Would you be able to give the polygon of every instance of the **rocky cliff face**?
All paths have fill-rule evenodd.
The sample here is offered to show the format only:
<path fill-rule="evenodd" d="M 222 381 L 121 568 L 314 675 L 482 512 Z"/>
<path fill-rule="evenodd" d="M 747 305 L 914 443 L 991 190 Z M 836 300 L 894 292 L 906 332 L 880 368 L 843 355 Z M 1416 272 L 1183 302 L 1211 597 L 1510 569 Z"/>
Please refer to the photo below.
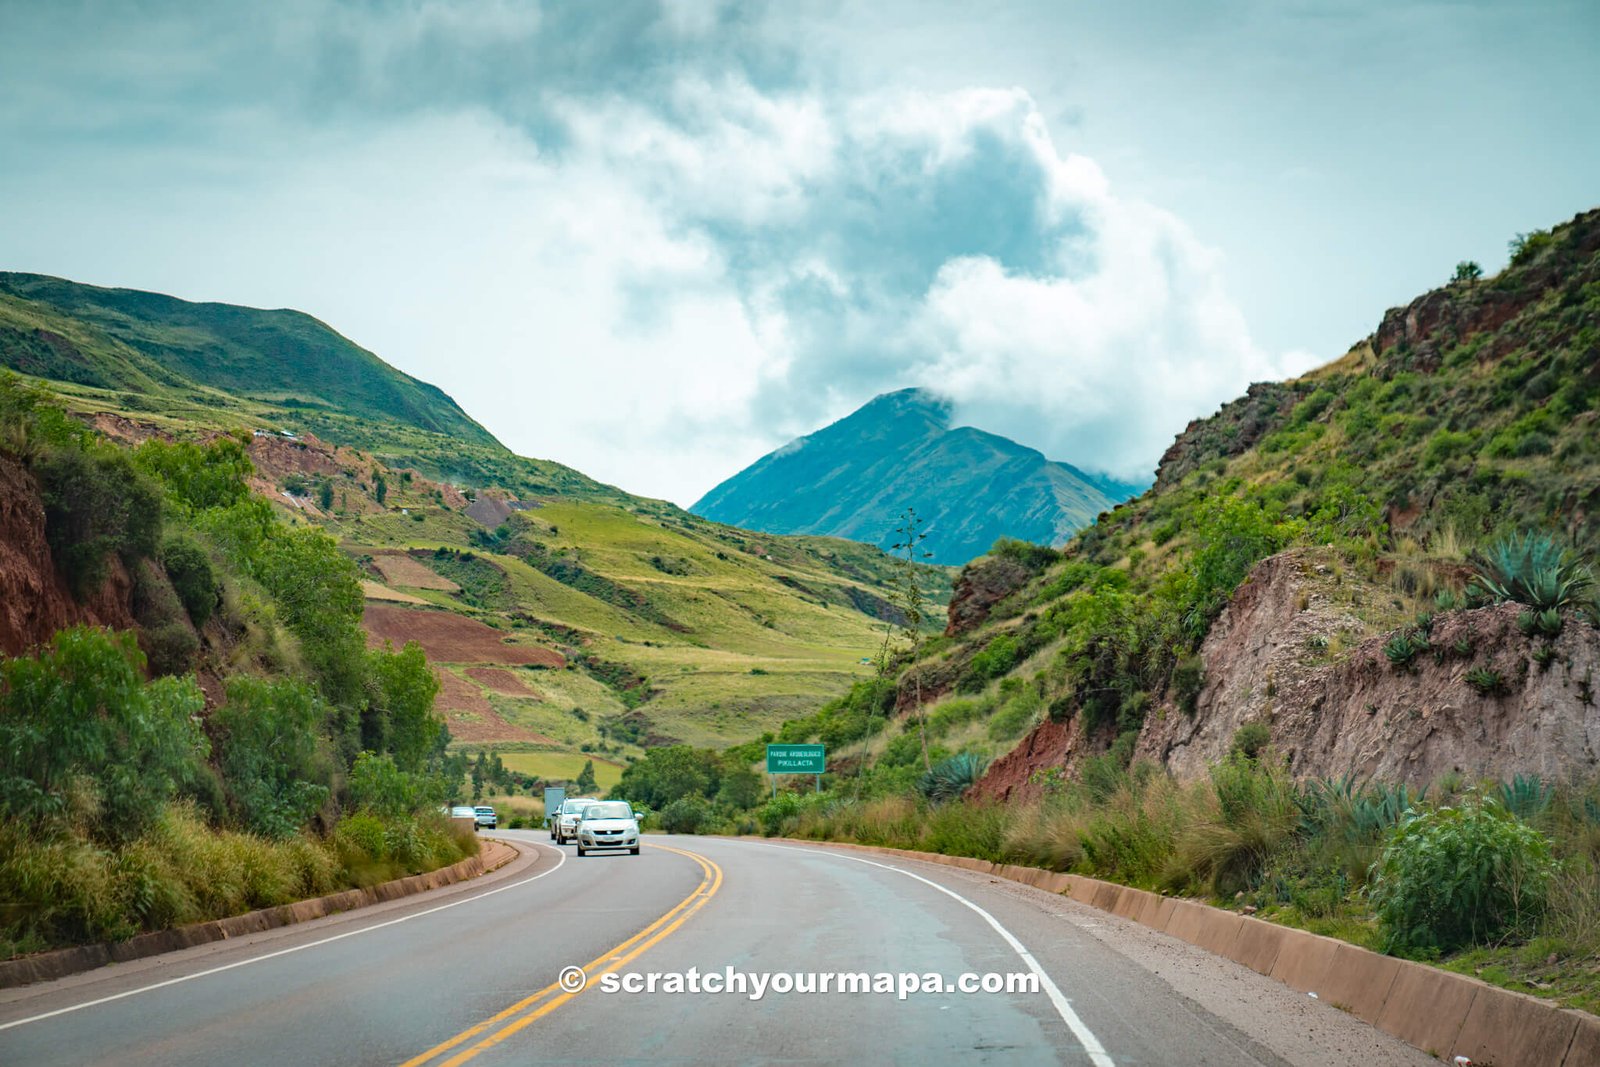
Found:
<path fill-rule="evenodd" d="M 1532 773 L 1550 780 L 1593 776 L 1600 768 L 1600 713 L 1593 690 L 1600 672 L 1600 631 L 1573 614 L 1556 640 L 1531 639 L 1520 632 L 1516 604 L 1448 612 L 1437 616 L 1429 636 L 1433 651 L 1417 656 L 1409 669 L 1396 669 L 1383 652 L 1390 633 L 1369 637 L 1330 663 L 1321 649 L 1353 622 L 1326 595 L 1326 577 L 1305 553 L 1288 553 L 1263 561 L 1241 589 L 1200 648 L 1206 679 L 1193 717 L 1171 706 L 1145 724 L 1135 757 L 1159 760 L 1181 778 L 1197 778 L 1228 754 L 1236 730 L 1250 722 L 1267 723 L 1273 744 L 1298 778 L 1352 775 L 1423 784 L 1449 772 L 1499 778 Z M 1484 694 L 1466 680 L 1474 669 L 1499 672 L 1503 690 Z"/>
<path fill-rule="evenodd" d="M 947 636 L 958 636 L 975 630 L 987 620 L 992 609 L 997 603 L 1021 589 L 1039 572 L 1011 558 L 986 556 L 967 564 L 956 577 L 948 610 Z"/>
<path fill-rule="evenodd" d="M 1205 679 L 1192 716 L 1167 700 L 1146 719 L 1133 758 L 1156 762 L 1184 781 L 1203 777 L 1229 753 L 1238 729 L 1253 722 L 1269 726 L 1271 742 L 1298 778 L 1353 776 L 1422 785 L 1453 771 L 1471 779 L 1536 775 L 1547 780 L 1592 779 L 1600 770 L 1600 631 L 1576 614 L 1569 614 L 1558 639 L 1529 638 L 1517 626 L 1521 607 L 1511 604 L 1441 613 L 1432 623 L 1431 647 L 1404 669 L 1392 666 L 1383 650 L 1392 633 L 1377 634 L 1341 651 L 1340 641 L 1363 628 L 1335 589 L 1344 579 L 1314 554 L 1303 550 L 1279 554 L 1259 564 L 1210 631 L 1199 652 Z M 1031 800 L 1042 790 L 1032 777 L 1043 768 L 1064 767 L 1070 775 L 1077 761 L 1104 746 L 1084 743 L 1075 719 L 1069 723 L 1043 722 L 1009 754 L 995 762 L 974 795 L 995 800 Z M 1474 670 L 1497 672 L 1503 686 L 1484 693 L 1467 680 Z"/>
<path fill-rule="evenodd" d="M 133 582 L 119 561 L 113 560 L 106 582 L 83 602 L 75 601 L 56 569 L 45 535 L 45 511 L 36 482 L 24 467 L 11 458 L 0 453 L 0 592 L 0 654 L 17 655 L 48 641 L 58 629 L 79 624 L 126 628 L 135 625 L 131 608 Z"/>

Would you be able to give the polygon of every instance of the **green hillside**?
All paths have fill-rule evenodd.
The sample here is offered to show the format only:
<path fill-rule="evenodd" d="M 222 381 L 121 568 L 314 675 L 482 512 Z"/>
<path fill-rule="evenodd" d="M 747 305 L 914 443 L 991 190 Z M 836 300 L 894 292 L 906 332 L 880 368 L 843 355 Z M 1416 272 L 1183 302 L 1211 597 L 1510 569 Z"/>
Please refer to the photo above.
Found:
<path fill-rule="evenodd" d="M 378 639 L 421 639 L 446 682 L 437 707 L 461 745 L 531 745 L 551 752 L 634 754 L 645 745 L 678 739 L 716 745 L 771 727 L 844 690 L 882 645 L 897 564 L 876 548 L 834 538 L 778 537 L 735 529 L 605 486 L 557 463 L 513 456 L 441 393 L 400 373 L 305 315 L 182 302 L 155 294 L 100 289 L 38 276 L 0 275 L 0 362 L 48 387 L 65 407 L 127 442 L 155 436 L 196 441 L 223 430 L 247 439 L 255 483 L 290 525 L 315 525 L 332 533 L 369 582 L 368 628 Z M 926 585 L 944 596 L 948 574 L 928 568 Z M 569 669 L 551 671 L 534 660 L 562 656 Z M 442 613 L 475 627 L 457 633 Z"/>
<path fill-rule="evenodd" d="M 46 381 L 74 409 L 118 413 L 180 433 L 188 426 L 309 432 L 446 481 L 499 485 L 514 493 L 575 495 L 614 502 L 637 500 L 558 463 L 515 456 L 436 387 L 405 375 L 318 321 L 300 312 L 189 302 L 156 293 L 98 287 L 40 275 L 0 272 L 0 365 Z"/>
<path fill-rule="evenodd" d="M 175 390 L 203 386 L 295 410 L 321 410 L 395 421 L 421 430 L 450 435 L 474 444 L 490 444 L 494 439 L 438 388 L 403 374 L 310 316 L 291 310 L 264 310 L 217 303 L 193 303 L 157 293 L 95 287 L 46 276 L 0 272 L 0 293 L 9 298 L 0 312 L 9 347 L 16 344 L 31 354 L 18 369 L 37 376 L 126 391 L 149 391 L 153 383 Z M 27 304 L 50 311 L 78 325 L 64 333 L 51 330 L 48 322 L 29 322 Z"/>
<path fill-rule="evenodd" d="M 779 448 L 708 492 L 691 510 L 719 521 L 776 533 L 827 534 L 892 547 L 902 511 L 911 505 L 925 522 L 925 548 L 936 562 L 957 566 L 983 553 L 1002 536 L 1058 545 L 1130 492 L 1128 488 L 1087 474 L 1002 437 L 970 427 L 950 428 L 950 405 L 925 390 L 909 389 L 879 396 L 843 420 Z"/>

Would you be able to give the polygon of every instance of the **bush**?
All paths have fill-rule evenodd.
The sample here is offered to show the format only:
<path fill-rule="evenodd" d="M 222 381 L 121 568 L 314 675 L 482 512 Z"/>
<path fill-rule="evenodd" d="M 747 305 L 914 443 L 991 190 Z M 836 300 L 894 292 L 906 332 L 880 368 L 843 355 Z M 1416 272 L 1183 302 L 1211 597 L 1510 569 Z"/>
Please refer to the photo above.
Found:
<path fill-rule="evenodd" d="M 156 555 L 162 523 L 161 492 L 155 484 L 136 469 L 126 453 L 108 446 L 93 449 L 69 448 L 53 450 L 35 464 L 34 471 L 39 480 L 45 506 L 46 536 L 55 561 L 75 595 L 81 598 L 105 582 L 109 557 L 116 552 L 127 562 Z"/>
<path fill-rule="evenodd" d="M 1205 681 L 1203 660 L 1197 655 L 1182 658 L 1174 668 L 1172 675 L 1172 687 L 1176 701 L 1186 715 L 1193 716 L 1197 711 L 1199 697 L 1203 689 Z"/>
<path fill-rule="evenodd" d="M 997 742 L 1009 741 L 1021 735 L 1033 726 L 1043 703 L 1037 693 L 1030 690 L 1013 695 L 987 723 L 987 732 L 990 739 Z"/>
<path fill-rule="evenodd" d="M 1270 725 L 1257 721 L 1244 724 L 1235 732 L 1230 749 L 1230 754 L 1254 760 L 1265 750 L 1271 739 Z"/>
<path fill-rule="evenodd" d="M 681 833 L 688 834 L 699 833 L 709 825 L 712 820 L 712 812 L 709 803 L 701 796 L 685 795 L 671 802 L 661 811 L 660 822 L 663 830 L 669 833 Z"/>
<path fill-rule="evenodd" d="M 115 842 L 140 834 L 184 783 L 195 775 L 208 747 L 196 723 L 205 701 L 193 679 L 162 679 L 145 684 L 140 677 L 144 661 L 131 635 L 80 628 L 58 632 L 47 651 L 0 662 L 0 815 L 31 825 L 50 822 L 68 814 L 70 796 L 93 823 L 95 837 Z"/>
<path fill-rule="evenodd" d="M 181 622 L 171 622 L 143 629 L 140 634 L 140 645 L 146 656 L 150 672 L 153 676 L 162 677 L 183 675 L 190 671 L 200 647 L 199 639 L 189 625 Z"/>
<path fill-rule="evenodd" d="M 176 593 L 195 628 L 203 628 L 221 601 L 221 589 L 209 556 L 192 537 L 174 536 L 167 539 L 161 549 L 161 561 Z"/>
<path fill-rule="evenodd" d="M 1018 641 L 1009 634 L 1001 634 L 991 639 L 985 648 L 972 657 L 968 670 L 967 683 L 969 688 L 980 688 L 985 682 L 1003 675 L 1010 671 L 1017 661 L 1019 650 Z"/>
<path fill-rule="evenodd" d="M 1494 798 L 1470 798 L 1457 807 L 1441 807 L 1423 811 L 1394 830 L 1373 873 L 1369 891 L 1378 913 L 1385 951 L 1428 955 L 1528 932 L 1544 908 L 1547 892 L 1556 867 L 1545 835 L 1522 822 Z"/>
<path fill-rule="evenodd" d="M 989 555 L 1012 560 L 1031 570 L 1043 570 L 1053 563 L 1060 559 L 1060 552 L 1046 545 L 1036 544 L 1018 539 L 1003 537 L 996 541 L 989 551 Z"/>
<path fill-rule="evenodd" d="M 252 831 L 273 838 L 288 838 L 304 826 L 329 798 L 332 769 L 321 734 L 328 716 L 328 707 L 307 687 L 294 681 L 267 682 L 257 678 L 237 677 L 228 684 L 226 704 L 215 713 L 212 720 L 224 736 L 220 764 L 238 822 Z"/>

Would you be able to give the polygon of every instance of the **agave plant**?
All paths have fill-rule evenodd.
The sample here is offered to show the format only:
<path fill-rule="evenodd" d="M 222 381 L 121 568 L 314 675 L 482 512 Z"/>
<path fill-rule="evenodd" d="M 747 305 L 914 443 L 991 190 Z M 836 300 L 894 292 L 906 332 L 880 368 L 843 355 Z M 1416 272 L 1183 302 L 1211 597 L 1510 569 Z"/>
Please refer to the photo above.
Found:
<path fill-rule="evenodd" d="M 1463 678 L 1479 695 L 1489 696 L 1503 695 L 1507 690 L 1507 682 L 1502 672 L 1496 669 L 1480 666 L 1468 671 Z"/>
<path fill-rule="evenodd" d="M 1538 531 L 1504 537 L 1482 551 L 1476 552 L 1469 558 L 1474 569 L 1473 590 L 1479 597 L 1495 602 L 1514 602 L 1524 604 L 1539 612 L 1579 606 L 1594 583 L 1592 572 L 1555 537 Z"/>
<path fill-rule="evenodd" d="M 958 798 L 982 776 L 987 764 L 985 759 L 973 753 L 959 753 L 936 764 L 919 779 L 918 789 L 928 800 L 939 801 Z"/>
<path fill-rule="evenodd" d="M 1518 774 L 1509 782 L 1500 783 L 1497 792 L 1504 806 L 1517 817 L 1526 821 L 1540 815 L 1550 806 L 1555 791 L 1554 786 L 1545 782 L 1537 776 L 1526 776 Z"/>
<path fill-rule="evenodd" d="M 1419 632 L 1402 632 L 1391 638 L 1385 645 L 1383 650 L 1392 667 L 1402 670 L 1409 669 L 1416 656 L 1430 649 L 1431 645 L 1426 636 Z"/>

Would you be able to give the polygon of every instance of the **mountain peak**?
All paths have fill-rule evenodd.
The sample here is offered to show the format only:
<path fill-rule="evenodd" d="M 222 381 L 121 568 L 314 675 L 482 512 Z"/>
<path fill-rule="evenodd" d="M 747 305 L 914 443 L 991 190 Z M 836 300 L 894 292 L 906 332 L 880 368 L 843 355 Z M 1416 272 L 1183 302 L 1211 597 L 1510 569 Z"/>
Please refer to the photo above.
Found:
<path fill-rule="evenodd" d="M 881 394 L 838 422 L 786 444 L 710 491 L 691 510 L 713 520 L 774 533 L 804 533 L 846 537 L 890 548 L 903 509 L 913 507 L 925 523 L 926 548 L 937 563 L 958 564 L 982 554 L 1002 535 L 1057 545 L 1115 503 L 1104 484 L 1069 465 L 1051 461 L 1035 450 L 976 427 L 952 428 L 954 403 L 931 389 L 911 387 Z"/>

